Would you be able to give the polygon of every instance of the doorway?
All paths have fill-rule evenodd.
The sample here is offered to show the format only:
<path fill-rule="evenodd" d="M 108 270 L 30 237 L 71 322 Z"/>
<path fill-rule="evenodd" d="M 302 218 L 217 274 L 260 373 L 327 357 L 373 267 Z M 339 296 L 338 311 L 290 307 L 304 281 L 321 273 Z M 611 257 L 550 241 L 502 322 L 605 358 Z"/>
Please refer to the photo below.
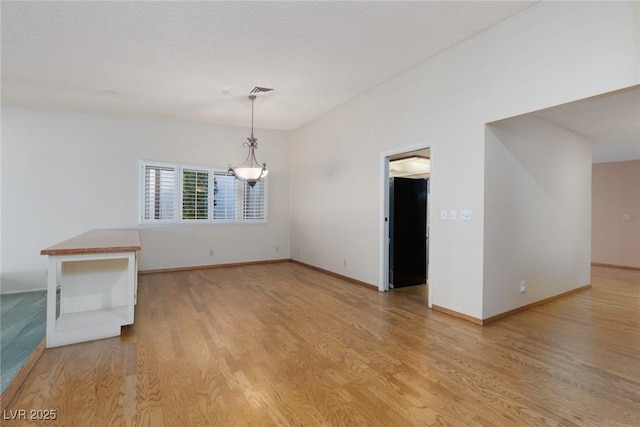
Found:
<path fill-rule="evenodd" d="M 379 290 L 383 291 L 417 285 L 428 285 L 423 288 L 430 296 L 431 290 L 428 284 L 429 260 L 429 252 L 431 168 L 431 149 L 429 143 L 385 153 L 381 157 L 381 164 L 383 172 L 383 214 L 384 224 L 381 235 L 381 270 Z M 427 297 L 429 308 L 431 305 L 431 298 Z"/>
<path fill-rule="evenodd" d="M 390 162 L 392 174 L 389 179 L 389 288 L 396 288 L 426 284 L 427 280 L 427 252 L 428 238 L 426 213 L 427 203 L 427 188 L 428 178 L 418 178 L 393 176 L 393 168 L 394 162 Z"/>

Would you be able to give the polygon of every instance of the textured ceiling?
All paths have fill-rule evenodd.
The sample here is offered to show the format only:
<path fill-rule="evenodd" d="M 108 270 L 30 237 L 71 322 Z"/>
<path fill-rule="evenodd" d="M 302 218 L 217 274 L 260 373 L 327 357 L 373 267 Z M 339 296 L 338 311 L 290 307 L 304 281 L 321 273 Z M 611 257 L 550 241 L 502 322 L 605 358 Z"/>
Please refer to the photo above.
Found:
<path fill-rule="evenodd" d="M 274 87 L 275 91 L 256 100 L 256 128 L 292 130 L 440 52 L 530 6 L 534 2 L 502 1 L 327 2 L 105 1 L 52 2 L 1 1 L 2 105 L 180 119 L 209 123 L 250 126 L 250 102 L 246 96 L 254 86 Z M 640 159 L 640 89 L 631 90 L 536 112 L 540 116 L 593 139 L 594 162 Z"/>
<path fill-rule="evenodd" d="M 503 1 L 437 2 L 156 2 L 91 2 L 3 2 L 1 6 L 2 42 L 2 105 L 181 119 L 220 124 L 248 126 L 250 114 L 249 92 L 255 85 L 276 88 L 272 95 L 256 100 L 256 128 L 292 130 L 430 57 L 530 6 L 532 2 Z"/>

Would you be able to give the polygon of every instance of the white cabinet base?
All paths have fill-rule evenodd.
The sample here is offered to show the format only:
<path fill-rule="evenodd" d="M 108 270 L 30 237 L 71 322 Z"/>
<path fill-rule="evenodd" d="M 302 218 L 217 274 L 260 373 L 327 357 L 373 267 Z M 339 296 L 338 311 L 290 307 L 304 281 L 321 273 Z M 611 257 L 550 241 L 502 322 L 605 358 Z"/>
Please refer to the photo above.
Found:
<path fill-rule="evenodd" d="M 46 347 L 53 347 L 121 335 L 121 326 L 132 324 L 134 320 L 134 309 L 137 286 L 137 261 L 136 252 L 123 252 L 119 253 L 106 253 L 59 255 L 49 255 L 47 309 L 47 324 Z M 56 293 L 59 284 L 60 294 Z"/>

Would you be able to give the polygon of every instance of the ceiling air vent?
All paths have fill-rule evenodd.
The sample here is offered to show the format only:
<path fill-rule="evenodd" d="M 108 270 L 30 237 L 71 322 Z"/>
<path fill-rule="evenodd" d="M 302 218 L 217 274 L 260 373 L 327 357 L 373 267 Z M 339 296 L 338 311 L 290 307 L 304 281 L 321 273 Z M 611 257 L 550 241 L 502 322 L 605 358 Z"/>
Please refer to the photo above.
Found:
<path fill-rule="evenodd" d="M 250 92 L 250 94 L 256 94 L 272 92 L 274 89 L 262 87 L 255 86 Z"/>

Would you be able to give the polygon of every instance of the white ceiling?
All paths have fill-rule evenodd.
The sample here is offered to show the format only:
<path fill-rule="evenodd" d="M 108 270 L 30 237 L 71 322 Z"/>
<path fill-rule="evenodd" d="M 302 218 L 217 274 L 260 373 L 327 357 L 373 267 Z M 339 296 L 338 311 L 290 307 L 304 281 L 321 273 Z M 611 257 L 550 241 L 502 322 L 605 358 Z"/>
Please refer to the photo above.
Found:
<path fill-rule="evenodd" d="M 640 86 L 629 89 L 574 102 L 533 113 L 537 116 L 555 123 L 589 138 L 592 142 L 592 154 L 594 163 L 608 162 L 640 159 Z"/>
<path fill-rule="evenodd" d="M 256 100 L 256 127 L 287 130 L 294 129 L 440 52 L 530 6 L 531 1 L 297 2 L 225 2 L 207 1 L 189 2 L 105 1 L 51 2 L 1 1 L 2 45 L 2 105 L 192 120 L 209 123 L 248 126 L 250 115 L 249 91 L 256 85 L 277 89 L 270 97 Z M 230 89 L 226 96 L 221 90 L 224 86 Z"/>
<path fill-rule="evenodd" d="M 144 1 L 0 2 L 1 19 L 2 105 L 176 119 L 242 126 L 250 126 L 250 102 L 246 96 L 255 85 L 276 89 L 271 95 L 259 97 L 256 102 L 255 127 L 266 129 L 292 130 L 427 59 L 534 4 L 530 1 L 460 1 L 290 2 Z M 594 162 L 640 158 L 640 95 L 638 89 L 535 113 L 594 140 Z"/>

